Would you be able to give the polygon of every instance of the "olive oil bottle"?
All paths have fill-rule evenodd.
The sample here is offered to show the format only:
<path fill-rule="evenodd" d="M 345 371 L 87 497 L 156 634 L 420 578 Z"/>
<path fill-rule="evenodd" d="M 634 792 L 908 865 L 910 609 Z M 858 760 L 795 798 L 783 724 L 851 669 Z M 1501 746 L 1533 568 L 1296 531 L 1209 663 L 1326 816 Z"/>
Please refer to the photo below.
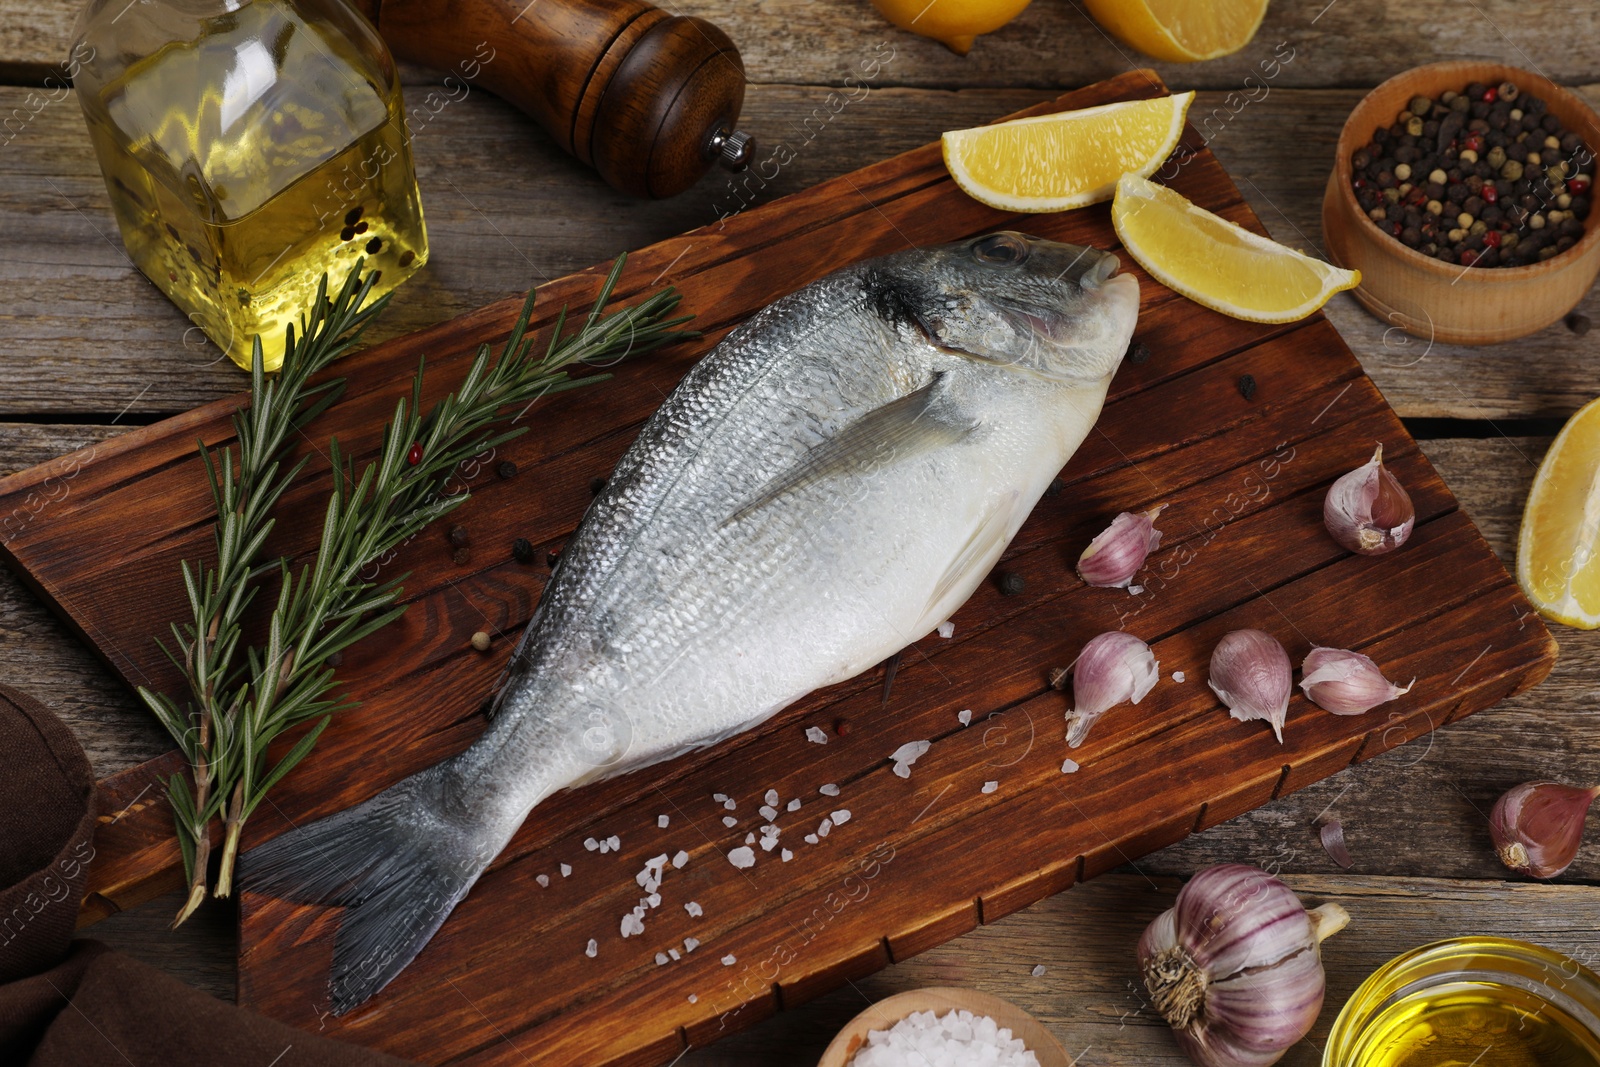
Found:
<path fill-rule="evenodd" d="M 374 295 L 390 290 L 426 263 L 428 248 L 395 65 L 384 43 L 366 20 L 340 0 L 92 0 L 79 19 L 77 48 L 90 55 L 75 83 L 126 249 L 132 261 L 232 359 L 248 369 L 255 335 L 260 335 L 268 371 L 281 364 L 285 331 L 309 305 L 324 271 L 337 285 L 359 258 L 381 273 Z"/>

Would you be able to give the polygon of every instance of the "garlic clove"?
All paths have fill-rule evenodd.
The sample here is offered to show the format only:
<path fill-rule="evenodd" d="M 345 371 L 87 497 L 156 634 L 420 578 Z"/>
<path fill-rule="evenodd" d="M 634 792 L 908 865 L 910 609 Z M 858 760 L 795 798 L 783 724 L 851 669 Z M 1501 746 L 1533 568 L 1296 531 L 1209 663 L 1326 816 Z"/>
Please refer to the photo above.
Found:
<path fill-rule="evenodd" d="M 1328 712 L 1339 715 L 1358 715 L 1409 692 L 1416 680 L 1402 688 L 1390 683 L 1370 657 L 1353 651 L 1320 647 L 1313 647 L 1303 661 L 1300 687 L 1310 701 Z"/>
<path fill-rule="evenodd" d="M 1324 501 L 1324 522 L 1331 535 L 1342 547 L 1361 554 L 1374 555 L 1386 553 L 1404 544 L 1411 534 L 1415 519 L 1415 510 L 1409 495 L 1383 464 L 1381 442 L 1368 463 L 1340 477 L 1330 487 Z"/>
<path fill-rule="evenodd" d="M 1240 864 L 1224 864 L 1202 870 L 1184 886 L 1172 908 L 1147 926 L 1137 949 L 1152 1005 L 1168 1022 L 1181 1046 L 1193 1062 L 1210 1067 L 1266 1067 L 1311 1030 L 1322 1005 L 1326 981 L 1317 948 L 1323 939 L 1343 928 L 1350 916 L 1333 902 L 1308 912 L 1285 883 L 1261 870 Z"/>
<path fill-rule="evenodd" d="M 1539 879 L 1552 879 L 1564 872 L 1576 857 L 1581 842 L 1587 813 L 1596 796 L 1600 796 L 1600 788 L 1584 789 L 1543 780 L 1515 786 L 1500 797 L 1490 814 L 1489 824 L 1498 857 L 1511 870 Z"/>
<path fill-rule="evenodd" d="M 1071 668 L 1073 705 L 1066 717 L 1068 724 L 1067 742 L 1070 748 L 1077 748 L 1082 744 L 1094 723 L 1111 707 L 1124 702 L 1139 703 L 1159 679 L 1159 664 L 1148 645 L 1137 637 L 1122 631 L 1111 631 L 1099 635 L 1088 642 Z"/>
<path fill-rule="evenodd" d="M 1077 574 L 1089 585 L 1099 587 L 1127 587 L 1150 553 L 1160 547 L 1161 533 L 1152 525 L 1166 505 L 1161 505 L 1142 513 L 1123 512 L 1117 515 L 1109 527 L 1094 537 L 1081 555 L 1077 564 Z"/>
<path fill-rule="evenodd" d="M 1275 638 L 1261 630 L 1246 629 L 1227 633 L 1218 643 L 1211 656 L 1208 684 L 1230 711 L 1232 717 L 1243 722 L 1261 719 L 1269 722 L 1280 744 L 1292 687 L 1292 668 L 1286 651 Z"/>

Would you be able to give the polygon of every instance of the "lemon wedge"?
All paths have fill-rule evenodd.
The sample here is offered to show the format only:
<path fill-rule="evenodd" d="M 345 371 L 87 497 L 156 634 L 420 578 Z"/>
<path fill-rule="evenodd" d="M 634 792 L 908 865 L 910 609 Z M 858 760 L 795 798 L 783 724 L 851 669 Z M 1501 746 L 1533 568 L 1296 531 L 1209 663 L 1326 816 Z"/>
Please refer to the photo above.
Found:
<path fill-rule="evenodd" d="M 879 12 L 895 26 L 938 41 L 959 55 L 966 55 L 974 44 L 975 37 L 1001 28 L 1027 7 L 1030 0 L 872 0 Z"/>
<path fill-rule="evenodd" d="M 1157 280 L 1198 303 L 1232 317 L 1263 323 L 1284 323 L 1304 318 L 1323 306 L 1334 293 L 1359 285 L 1360 271 L 1345 270 L 1300 253 L 1240 227 L 1191 203 L 1182 195 L 1132 173 L 1120 179 L 1111 215 L 1116 232 L 1129 254 Z"/>
<path fill-rule="evenodd" d="M 1023 118 L 993 125 L 944 133 L 942 140 L 944 161 L 955 182 L 973 199 L 1002 210 L 1037 213 L 1068 210 L 1111 198 L 1120 175 L 1130 172 L 1148 176 L 1171 154 L 1181 136 L 1193 92 L 1153 99 L 1120 102 L 1079 110 Z"/>
<path fill-rule="evenodd" d="M 1269 0 L 1085 0 L 1089 13 L 1101 27 L 1138 50 L 1157 59 L 1186 62 L 1216 58 L 1239 50 L 1255 36 L 1266 11 Z"/>
<path fill-rule="evenodd" d="M 1587 404 L 1565 424 L 1539 467 L 1526 503 L 1518 543 L 1516 576 L 1523 590 L 1540 614 L 1562 624 L 1583 629 L 1600 629 L 1600 399 Z"/>

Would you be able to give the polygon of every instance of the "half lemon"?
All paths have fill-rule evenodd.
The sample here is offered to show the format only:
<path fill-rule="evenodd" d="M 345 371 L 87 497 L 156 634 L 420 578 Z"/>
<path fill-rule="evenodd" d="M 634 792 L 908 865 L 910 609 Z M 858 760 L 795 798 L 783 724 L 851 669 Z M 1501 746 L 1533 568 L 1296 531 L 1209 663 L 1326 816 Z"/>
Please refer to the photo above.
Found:
<path fill-rule="evenodd" d="M 1280 323 L 1300 320 L 1321 308 L 1334 293 L 1358 286 L 1360 271 L 1342 269 L 1303 254 L 1243 228 L 1197 206 L 1178 193 L 1132 173 L 1119 181 L 1112 210 L 1113 226 L 1128 252 L 1148 273 L 1173 290 L 1209 308 L 1240 319 L 1265 323 Z"/>
<path fill-rule="evenodd" d="M 1119 177 L 1130 172 L 1145 176 L 1154 172 L 1178 144 L 1193 91 L 1149 100 L 1125 101 L 1079 110 L 1029 117 L 992 125 L 944 133 L 942 139 L 943 159 L 954 180 L 970 197 L 1001 210 L 1031 213 L 1062 211 L 1112 198 Z"/>
<path fill-rule="evenodd" d="M 1255 36 L 1268 6 L 1268 0 L 1085 0 L 1089 13 L 1100 26 L 1129 45 L 1154 58 L 1180 62 L 1191 62 L 1215 58 L 1237 51 Z"/>

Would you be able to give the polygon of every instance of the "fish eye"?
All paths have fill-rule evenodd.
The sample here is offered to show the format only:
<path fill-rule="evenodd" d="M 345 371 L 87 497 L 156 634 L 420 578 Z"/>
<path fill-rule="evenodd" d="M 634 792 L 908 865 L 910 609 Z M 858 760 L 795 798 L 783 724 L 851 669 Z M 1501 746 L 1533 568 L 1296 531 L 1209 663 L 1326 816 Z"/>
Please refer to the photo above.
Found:
<path fill-rule="evenodd" d="M 1027 259 L 1030 251 L 1028 243 L 1016 234 L 1000 232 L 982 238 L 971 246 L 971 253 L 976 260 L 983 263 L 999 265 L 1019 265 Z"/>

